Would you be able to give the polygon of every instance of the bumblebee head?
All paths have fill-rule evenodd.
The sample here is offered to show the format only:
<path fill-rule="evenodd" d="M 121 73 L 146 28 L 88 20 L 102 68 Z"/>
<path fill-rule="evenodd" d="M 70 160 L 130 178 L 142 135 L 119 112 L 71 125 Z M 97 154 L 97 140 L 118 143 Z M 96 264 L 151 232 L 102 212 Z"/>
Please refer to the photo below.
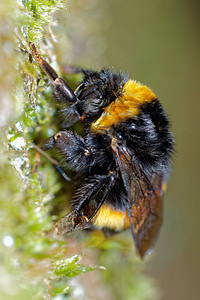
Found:
<path fill-rule="evenodd" d="M 99 117 L 103 111 L 104 108 L 110 103 L 115 100 L 120 93 L 125 83 L 129 78 L 120 72 L 119 74 L 112 72 L 111 68 L 106 70 L 104 69 L 99 72 L 91 71 L 87 71 L 84 78 L 83 82 L 79 85 L 75 91 L 75 94 L 79 101 L 78 100 L 77 108 L 80 115 L 84 116 L 86 120 L 91 120 L 93 121 Z"/>

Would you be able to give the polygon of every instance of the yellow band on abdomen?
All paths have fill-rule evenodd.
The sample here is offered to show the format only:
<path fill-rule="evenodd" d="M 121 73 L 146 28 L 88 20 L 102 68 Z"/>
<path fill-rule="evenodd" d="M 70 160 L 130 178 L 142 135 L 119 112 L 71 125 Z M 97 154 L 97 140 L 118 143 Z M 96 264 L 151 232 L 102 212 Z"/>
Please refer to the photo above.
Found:
<path fill-rule="evenodd" d="M 129 222 L 128 213 L 126 210 L 125 212 L 113 209 L 112 207 L 106 204 L 105 204 L 101 206 L 96 215 L 93 217 L 92 222 L 95 227 L 99 229 L 107 228 L 108 229 L 116 231 L 120 231 L 129 227 Z"/>

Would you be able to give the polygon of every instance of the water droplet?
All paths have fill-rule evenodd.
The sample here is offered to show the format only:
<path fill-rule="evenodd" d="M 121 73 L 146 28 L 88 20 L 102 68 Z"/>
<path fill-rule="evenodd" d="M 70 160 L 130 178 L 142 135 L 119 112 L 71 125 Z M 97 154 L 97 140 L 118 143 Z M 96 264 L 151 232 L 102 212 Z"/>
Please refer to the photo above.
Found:
<path fill-rule="evenodd" d="M 5 247 L 9 248 L 13 246 L 14 244 L 14 238 L 13 237 L 9 235 L 5 235 L 2 239 L 2 242 Z"/>

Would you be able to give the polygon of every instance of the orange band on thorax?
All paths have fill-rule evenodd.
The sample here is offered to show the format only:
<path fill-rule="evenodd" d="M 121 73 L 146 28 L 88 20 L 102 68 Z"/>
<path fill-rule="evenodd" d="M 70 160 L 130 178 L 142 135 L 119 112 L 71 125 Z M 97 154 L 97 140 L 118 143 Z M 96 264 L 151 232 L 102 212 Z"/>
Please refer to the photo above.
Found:
<path fill-rule="evenodd" d="M 98 120 L 91 124 L 91 128 L 94 132 L 98 133 L 106 130 L 107 132 L 111 126 L 116 125 L 123 121 L 132 118 L 139 113 L 139 109 L 140 105 L 144 103 L 153 101 L 156 97 L 155 95 L 147 86 L 143 85 L 139 82 L 132 80 L 130 80 L 125 83 L 121 95 L 112 102 L 106 107 L 105 106 L 104 111 L 101 116 Z"/>

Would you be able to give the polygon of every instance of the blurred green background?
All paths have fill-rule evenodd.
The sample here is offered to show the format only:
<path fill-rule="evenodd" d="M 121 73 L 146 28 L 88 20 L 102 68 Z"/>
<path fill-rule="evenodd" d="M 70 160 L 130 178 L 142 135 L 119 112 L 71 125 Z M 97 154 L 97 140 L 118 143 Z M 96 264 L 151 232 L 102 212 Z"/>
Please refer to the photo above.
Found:
<path fill-rule="evenodd" d="M 159 279 L 163 292 L 163 299 L 170 300 L 183 300 L 192 299 L 196 300 L 200 298 L 199 286 L 200 274 L 200 212 L 199 189 L 200 145 L 199 134 L 200 90 L 200 23 L 199 14 L 200 6 L 198 1 L 161 0 L 147 1 L 113 1 L 109 0 L 109 12 L 110 24 L 105 33 L 106 44 L 105 57 L 108 64 L 127 71 L 132 77 L 150 86 L 160 99 L 168 114 L 176 142 L 176 152 L 173 163 L 171 177 L 169 182 L 165 200 L 164 222 L 160 237 L 151 261 L 148 266 L 149 272 Z"/>
<path fill-rule="evenodd" d="M 199 134 L 200 88 L 199 82 L 200 76 L 200 20 L 198 14 L 200 7 L 198 1 L 143 1 L 122 1 L 108 1 L 111 21 L 109 29 L 104 33 L 107 42 L 105 54 L 109 65 L 113 65 L 117 68 L 127 70 L 132 77 L 144 82 L 154 90 L 163 104 L 169 116 L 176 142 L 176 152 L 173 163 L 172 172 L 165 199 L 165 205 L 164 222 L 160 237 L 153 258 L 149 264 L 149 272 L 159 278 L 163 291 L 163 299 L 174 300 L 199 299 L 200 295 L 199 289 L 200 271 L 200 215 L 199 186 L 200 149 Z"/>
<path fill-rule="evenodd" d="M 105 66 L 112 66 L 116 69 L 126 71 L 132 78 L 144 83 L 152 89 L 161 101 L 168 114 L 176 143 L 176 150 L 172 166 L 172 170 L 165 198 L 164 222 L 158 242 L 151 256 L 143 263 L 136 262 L 130 257 L 134 255 L 132 245 L 126 258 L 121 250 L 122 246 L 117 245 L 117 251 L 102 252 L 95 254 L 89 250 L 89 255 L 95 255 L 89 262 L 113 267 L 113 273 L 108 271 L 104 277 L 104 283 L 94 276 L 96 280 L 97 290 L 104 290 L 100 296 L 96 294 L 78 298 L 74 296 L 69 299 L 129 299 L 196 300 L 200 298 L 199 286 L 200 272 L 200 203 L 198 195 L 199 175 L 199 152 L 200 148 L 199 135 L 199 113 L 200 103 L 199 72 L 200 35 L 199 2 L 194 0 L 187 1 L 157 0 L 150 1 L 88 0 L 75 0 L 67 2 L 67 9 L 61 10 L 54 14 L 54 20 L 57 24 L 52 24 L 50 39 L 52 43 L 47 56 L 55 52 L 59 65 L 73 64 L 82 65 L 99 69 Z M 18 115 L 22 104 L 19 99 L 25 93 L 21 90 L 15 90 L 17 100 L 13 102 L 10 95 L 16 82 L 13 53 L 17 52 L 12 43 L 14 38 L 13 31 L 17 17 L 19 23 L 20 16 L 11 13 L 15 9 L 15 2 L 10 0 L 6 3 L 0 5 L 1 28 L 0 32 L 1 40 L 1 68 L 0 72 L 1 84 L 0 90 L 1 100 L 0 104 L 1 112 L 0 117 L 2 132 L 8 132 L 9 120 L 15 119 L 17 110 Z M 1 170 L 0 183 L 3 191 L 5 175 L 10 183 L 10 187 L 2 193 L 2 200 L 15 198 L 20 191 L 17 184 L 18 178 L 14 179 L 13 174 L 5 165 Z M 147 286 L 138 283 L 136 290 L 150 290 L 151 283 L 154 288 L 152 293 L 136 296 L 137 292 L 132 296 L 131 284 L 133 286 L 144 268 Z M 125 239 L 126 243 L 132 243 L 130 231 L 115 238 L 121 240 Z M 1 279 L 4 275 L 5 286 L 9 286 L 10 277 L 6 280 L 3 267 L 0 271 Z M 82 283 L 87 290 L 88 281 L 82 278 Z M 4 206 L 0 215 L 3 221 L 4 212 L 8 207 Z M 2 161 L 10 154 L 1 152 Z M 118 293 L 119 285 L 128 292 Z M 11 226 L 9 221 L 1 227 L 7 232 L 6 226 Z M 59 189 L 58 185 L 51 191 L 52 195 Z M 18 1 L 16 5 L 20 5 L 30 1 Z M 5 260 L 3 252 L 0 252 L 1 261 Z M 20 240 L 18 236 L 18 255 L 20 251 Z M 93 278 L 93 272 L 83 276 Z M 16 224 L 23 222 L 24 214 Z M 14 252 L 9 249 L 13 261 Z M 52 114 L 48 107 L 49 119 Z M 9 214 L 17 214 L 11 211 L 9 206 Z M 49 28 L 47 24 L 48 29 L 43 32 L 44 37 Z M 17 63 L 17 70 L 21 69 Z"/>

